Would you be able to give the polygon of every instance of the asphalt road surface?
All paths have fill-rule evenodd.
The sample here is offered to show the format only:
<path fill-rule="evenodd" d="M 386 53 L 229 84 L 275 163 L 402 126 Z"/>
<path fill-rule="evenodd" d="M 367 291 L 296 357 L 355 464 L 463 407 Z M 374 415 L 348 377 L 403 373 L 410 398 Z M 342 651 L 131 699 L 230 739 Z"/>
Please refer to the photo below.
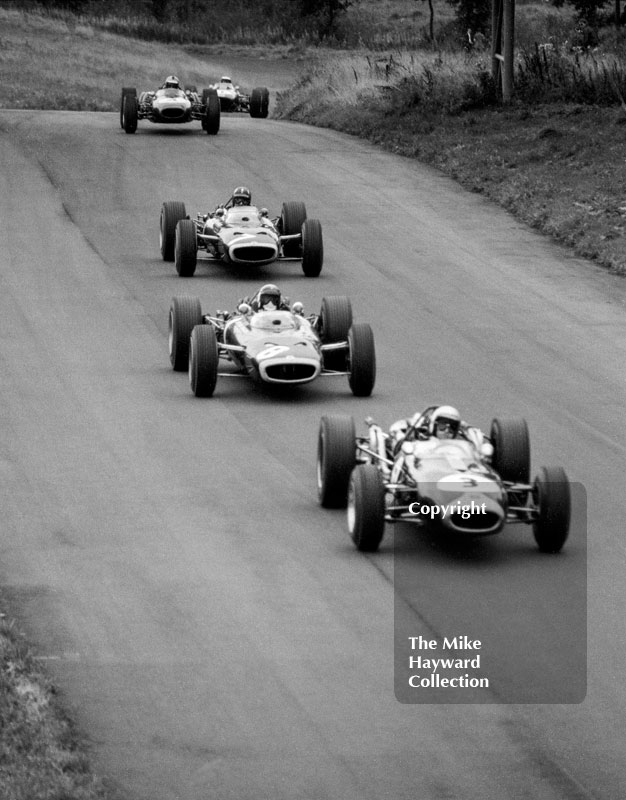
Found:
<path fill-rule="evenodd" d="M 120 131 L 117 114 L 1 111 L 0 116 L 0 359 L 1 587 L 93 743 L 94 763 L 123 799 L 134 800 L 381 800 L 616 798 L 624 795 L 626 692 L 624 497 L 626 334 L 626 284 L 562 250 L 438 173 L 345 136 L 288 123 L 224 115 L 218 137 L 205 136 L 198 125 L 167 129 L 141 122 L 134 137 Z M 322 413 L 370 414 L 385 425 L 438 400 L 458 406 L 464 418 L 487 429 L 493 416 L 525 416 L 531 429 L 533 465 L 562 464 L 587 493 L 588 527 L 580 489 L 573 533 L 561 556 L 540 555 L 525 525 L 466 547 L 451 547 L 405 524 L 388 529 L 379 554 L 364 557 L 352 548 L 343 513 L 320 509 L 315 494 L 315 446 Z M 171 371 L 167 351 L 167 311 L 173 294 L 198 294 L 206 311 L 227 308 L 269 279 L 313 313 L 324 295 L 349 294 L 358 320 L 370 322 L 376 335 L 378 382 L 371 399 L 353 398 L 345 379 L 324 380 L 288 393 L 269 392 L 242 379 L 220 379 L 213 399 L 193 398 L 185 376 Z M 320 278 L 306 279 L 296 263 L 246 272 L 201 265 L 194 279 L 180 279 L 158 253 L 158 220 L 162 200 L 184 200 L 190 213 L 211 209 L 241 183 L 251 186 L 254 201 L 277 214 L 284 200 L 302 200 L 323 225 L 326 257 Z M 467 635 L 485 641 L 482 671 L 493 683 L 456 704 L 400 704 L 394 694 L 394 606 L 402 627 L 426 638 Z"/>

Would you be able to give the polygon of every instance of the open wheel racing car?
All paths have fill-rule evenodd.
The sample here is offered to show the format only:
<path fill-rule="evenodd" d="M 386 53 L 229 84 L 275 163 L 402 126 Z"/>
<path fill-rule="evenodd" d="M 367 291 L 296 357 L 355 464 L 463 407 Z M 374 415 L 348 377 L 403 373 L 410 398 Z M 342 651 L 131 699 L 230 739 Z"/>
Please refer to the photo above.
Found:
<path fill-rule="evenodd" d="M 366 436 L 356 436 L 352 416 L 330 415 L 322 417 L 318 436 L 317 481 L 319 502 L 326 508 L 347 507 L 348 529 L 358 550 L 372 552 L 377 550 L 384 534 L 385 523 L 406 522 L 431 525 L 440 531 L 462 536 L 497 534 L 509 523 L 523 523 L 532 526 L 535 540 L 540 550 L 547 553 L 559 552 L 567 539 L 570 523 L 570 484 L 562 467 L 541 467 L 534 481 L 530 482 L 530 445 L 527 425 L 524 419 L 493 419 L 489 438 L 491 458 L 481 457 L 481 448 L 470 428 L 469 435 L 433 442 L 428 452 L 420 454 L 420 427 L 433 407 L 426 410 L 414 429 L 415 437 L 396 441 L 369 417 L 366 421 L 369 429 Z"/>
<path fill-rule="evenodd" d="M 162 87 L 153 91 L 142 91 L 138 97 L 136 88 L 124 87 L 122 91 L 120 110 L 120 125 L 127 134 L 134 134 L 138 126 L 138 121 L 146 119 L 153 123 L 172 124 L 188 123 L 197 120 L 201 122 L 202 129 L 211 135 L 217 134 L 220 126 L 220 102 L 215 89 L 204 89 L 200 96 L 194 86 L 182 88 L 175 77 L 171 76 Z"/>
<path fill-rule="evenodd" d="M 248 376 L 265 383 L 285 386 L 309 383 L 319 376 L 347 376 L 352 393 L 357 396 L 369 396 L 374 388 L 376 368 L 374 340 L 371 328 L 367 323 L 353 322 L 350 300 L 342 295 L 323 298 L 319 315 L 304 316 L 301 303 L 294 303 L 289 310 L 285 309 L 253 311 L 248 303 L 242 302 L 235 313 L 217 311 L 215 316 L 203 314 L 199 298 L 178 295 L 172 299 L 169 314 L 169 352 L 172 368 L 177 371 L 188 370 L 192 392 L 199 397 L 209 397 L 213 395 L 218 377 Z M 220 361 L 231 366 L 229 371 L 220 372 Z"/>
<path fill-rule="evenodd" d="M 304 202 L 284 202 L 279 218 L 270 219 L 266 209 L 259 209 L 253 205 L 218 209 L 211 214 L 197 214 L 195 220 L 188 217 L 184 203 L 179 201 L 163 202 L 160 218 L 160 248 L 163 260 L 174 261 L 178 276 L 191 277 L 195 273 L 199 251 L 209 260 L 243 266 L 262 266 L 278 261 L 300 260 L 305 277 L 318 277 L 323 265 L 323 248 L 322 227 L 319 220 L 308 218 Z"/>
<path fill-rule="evenodd" d="M 264 87 L 254 88 L 249 95 L 241 91 L 239 86 L 234 85 L 232 79 L 224 75 L 219 81 L 209 87 L 216 91 L 219 98 L 222 112 L 240 112 L 249 113 L 252 118 L 267 118 L 269 109 L 269 90 Z"/>

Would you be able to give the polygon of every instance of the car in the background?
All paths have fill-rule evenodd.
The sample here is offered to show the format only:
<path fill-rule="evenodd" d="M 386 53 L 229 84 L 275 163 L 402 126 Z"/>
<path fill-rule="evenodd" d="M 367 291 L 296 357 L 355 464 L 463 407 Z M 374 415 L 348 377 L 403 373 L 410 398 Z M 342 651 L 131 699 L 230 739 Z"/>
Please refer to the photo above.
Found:
<path fill-rule="evenodd" d="M 318 277 L 323 264 L 323 247 L 322 228 L 319 219 L 308 219 L 305 203 L 297 201 L 283 203 L 280 217 L 271 219 L 266 209 L 253 206 L 218 207 L 213 213 L 197 214 L 195 219 L 189 219 L 184 202 L 178 201 L 163 202 L 160 218 L 160 248 L 163 260 L 174 261 L 178 276 L 190 277 L 195 274 L 199 251 L 210 261 L 220 261 L 227 264 L 251 267 L 267 265 L 277 261 L 300 261 L 305 277 Z"/>
<path fill-rule="evenodd" d="M 320 421 L 317 454 L 317 486 L 320 505 L 329 508 L 347 507 L 348 530 L 358 550 L 376 552 L 384 535 L 385 523 L 410 522 L 431 526 L 442 534 L 470 537 L 500 533 L 508 522 L 532 525 L 535 541 L 542 552 L 555 553 L 561 550 L 569 533 L 571 506 L 569 481 L 562 467 L 541 467 L 534 481 L 530 482 L 530 445 L 527 425 L 524 419 L 493 419 L 489 438 L 485 436 L 491 456 L 485 457 L 471 435 L 435 441 L 420 454 L 419 426 L 436 407 L 429 407 L 416 427 L 419 436 L 413 440 L 393 441 L 392 428 L 387 433 L 370 418 L 366 419 L 368 434 L 356 436 L 354 418 L 346 415 L 326 415 Z"/>
<path fill-rule="evenodd" d="M 320 377 L 347 377 L 354 396 L 369 396 L 374 388 L 376 369 L 374 338 L 368 323 L 353 322 L 351 304 L 346 296 L 331 296 L 323 298 L 320 313 L 304 317 L 302 304 L 295 302 L 288 308 L 253 311 L 254 303 L 240 302 L 234 313 L 219 311 L 213 316 L 202 312 L 200 299 L 189 296 L 177 296 L 172 299 L 169 312 L 168 336 L 170 363 L 175 371 L 188 370 L 191 389 L 197 397 L 209 397 L 213 395 L 218 377 L 248 376 L 268 385 L 291 386 L 308 383 Z M 220 371 L 220 361 L 231 368 L 227 371 Z"/>
<path fill-rule="evenodd" d="M 155 90 L 144 91 L 137 95 L 137 89 L 125 86 L 122 90 L 120 109 L 120 125 L 127 134 L 135 134 L 139 120 L 148 120 L 154 123 L 169 124 L 182 124 L 200 120 L 202 128 L 207 134 L 214 135 L 218 133 L 220 125 L 220 102 L 216 91 L 212 88 L 204 89 L 200 96 L 195 86 L 183 87 L 176 76 L 169 76 L 161 87 Z"/>
<path fill-rule="evenodd" d="M 242 112 L 247 113 L 254 118 L 267 118 L 269 109 L 269 90 L 265 87 L 255 87 L 249 94 L 242 91 L 239 86 L 234 84 L 230 76 L 222 76 L 219 81 L 209 87 L 216 91 L 219 98 L 222 112 Z"/>

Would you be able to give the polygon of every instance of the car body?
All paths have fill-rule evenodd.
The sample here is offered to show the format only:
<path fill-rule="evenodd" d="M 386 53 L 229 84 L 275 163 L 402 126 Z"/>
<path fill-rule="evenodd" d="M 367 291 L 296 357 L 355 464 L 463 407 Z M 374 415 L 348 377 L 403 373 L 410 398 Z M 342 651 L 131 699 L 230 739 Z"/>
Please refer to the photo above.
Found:
<path fill-rule="evenodd" d="M 219 81 L 209 87 L 216 91 L 219 98 L 222 112 L 240 112 L 249 113 L 251 117 L 267 118 L 269 109 L 269 90 L 265 87 L 254 88 L 250 94 L 241 91 L 239 86 L 235 85 L 229 76 L 222 76 Z"/>
<path fill-rule="evenodd" d="M 351 390 L 357 396 L 369 396 L 374 386 L 376 369 L 373 333 L 368 323 L 353 323 L 350 300 L 342 296 L 323 298 L 320 314 L 304 317 L 300 304 L 294 304 L 293 310 L 255 311 L 247 304 L 242 302 L 235 313 L 219 312 L 214 316 L 203 314 L 199 298 L 178 295 L 172 299 L 169 312 L 169 351 L 171 367 L 177 371 L 188 370 L 191 388 L 195 396 L 208 397 L 213 395 L 218 377 L 247 376 L 268 384 L 290 386 L 308 383 L 321 376 L 347 376 Z M 220 362 L 227 364 L 230 371 L 219 372 Z"/>
<path fill-rule="evenodd" d="M 120 108 L 120 125 L 127 134 L 135 134 L 139 120 L 147 120 L 154 123 L 174 125 L 200 121 L 202 129 L 208 134 L 215 135 L 220 129 L 220 103 L 215 89 L 205 89 L 200 96 L 194 86 L 185 88 L 161 87 L 155 90 L 143 91 L 138 96 L 135 88 L 123 87 Z"/>
<path fill-rule="evenodd" d="M 385 523 L 408 522 L 431 526 L 440 532 L 463 537 L 497 534 L 510 522 L 531 524 L 539 550 L 552 553 L 560 551 L 568 535 L 570 520 L 570 486 L 562 467 L 541 467 L 534 482 L 530 482 L 530 448 L 527 425 L 524 419 L 493 419 L 489 439 L 493 448 L 490 459 L 481 455 L 480 443 L 470 434 L 466 437 L 434 441 L 428 453 L 420 452 L 419 441 L 404 441 L 394 450 L 390 435 L 368 418 L 368 434 L 356 437 L 353 417 L 344 415 L 330 415 L 322 418 L 318 438 L 317 467 L 318 498 L 323 507 L 347 507 L 348 529 L 358 550 L 376 551 L 384 534 Z"/>
<path fill-rule="evenodd" d="M 179 201 L 168 201 L 162 204 L 160 220 L 160 246 L 162 259 L 174 262 L 179 277 L 191 277 L 195 273 L 199 252 L 208 260 L 246 267 L 256 267 L 284 260 L 300 260 L 306 277 L 318 277 L 323 266 L 323 243 L 321 223 L 317 219 L 308 219 L 305 205 L 301 202 L 288 202 L 283 204 L 280 218 L 272 221 L 265 210 L 252 206 L 236 206 L 227 209 L 219 208 L 211 214 L 197 214 L 195 219 L 188 219 L 185 204 Z"/>

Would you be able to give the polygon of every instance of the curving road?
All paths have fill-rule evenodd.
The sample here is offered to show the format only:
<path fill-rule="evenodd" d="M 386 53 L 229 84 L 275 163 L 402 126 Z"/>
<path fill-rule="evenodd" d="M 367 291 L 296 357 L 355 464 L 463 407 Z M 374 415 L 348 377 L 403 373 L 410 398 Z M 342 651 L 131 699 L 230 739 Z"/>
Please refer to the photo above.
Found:
<path fill-rule="evenodd" d="M 0 539 L 0 583 L 93 742 L 95 766 L 129 800 L 406 799 L 611 798 L 623 796 L 626 754 L 621 744 L 626 698 L 621 672 L 626 658 L 623 511 L 626 292 L 625 283 L 570 255 L 434 171 L 345 136 L 293 124 L 226 116 L 217 138 L 193 129 L 165 130 L 142 123 L 135 137 L 122 134 L 115 114 L 0 111 L 0 242 L 2 535 Z M 448 548 L 404 525 L 388 531 L 379 554 L 366 558 L 352 550 L 342 513 L 324 511 L 316 504 L 313 456 L 321 413 L 370 414 L 386 424 L 437 399 L 459 405 L 465 418 L 486 428 L 494 415 L 527 417 L 531 429 L 534 466 L 561 462 L 588 493 L 588 568 L 582 492 L 577 494 L 577 525 L 561 557 L 540 556 L 526 528 L 462 549 Z M 269 278 L 314 312 L 325 294 L 349 294 L 358 319 L 371 322 L 377 339 L 378 383 L 372 399 L 354 399 L 342 379 L 281 395 L 235 380 L 221 380 L 211 401 L 192 398 L 185 377 L 168 369 L 167 311 L 172 294 L 198 294 L 206 310 L 225 308 Z M 255 200 L 277 212 L 285 199 L 303 200 L 324 226 L 326 261 L 320 279 L 305 279 L 296 264 L 245 274 L 213 265 L 184 282 L 158 256 L 158 215 L 163 199 L 182 199 L 191 213 L 211 207 L 239 183 L 250 185 Z M 486 641 L 485 666 L 494 683 L 471 704 L 402 704 L 394 696 L 394 547 L 396 568 L 396 619 L 401 630 L 430 638 L 468 634 Z M 588 645 L 588 690 L 583 703 L 564 703 L 563 685 L 584 694 L 584 645 Z"/>

